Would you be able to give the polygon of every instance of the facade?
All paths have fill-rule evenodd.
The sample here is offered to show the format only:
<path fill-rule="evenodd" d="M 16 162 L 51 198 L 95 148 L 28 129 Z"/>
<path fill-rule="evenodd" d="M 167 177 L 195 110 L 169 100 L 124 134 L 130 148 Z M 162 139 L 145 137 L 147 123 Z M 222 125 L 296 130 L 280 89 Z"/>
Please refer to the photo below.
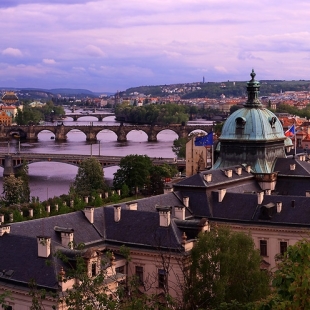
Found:
<path fill-rule="evenodd" d="M 12 124 L 12 117 L 5 112 L 4 110 L 0 109 L 0 125 L 9 126 Z"/>

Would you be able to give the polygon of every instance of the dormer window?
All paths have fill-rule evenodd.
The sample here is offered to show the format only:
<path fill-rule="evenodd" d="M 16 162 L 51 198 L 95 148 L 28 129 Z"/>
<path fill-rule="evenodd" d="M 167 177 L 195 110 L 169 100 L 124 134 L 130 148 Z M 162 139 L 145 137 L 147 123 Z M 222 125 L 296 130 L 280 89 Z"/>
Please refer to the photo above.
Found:
<path fill-rule="evenodd" d="M 235 121 L 236 123 L 236 129 L 244 129 L 246 124 L 246 119 L 243 117 L 238 117 L 238 119 L 237 117 Z"/>
<path fill-rule="evenodd" d="M 276 117 L 270 117 L 269 120 L 269 122 L 272 128 L 274 128 L 275 127 L 276 119 L 277 121 Z"/>

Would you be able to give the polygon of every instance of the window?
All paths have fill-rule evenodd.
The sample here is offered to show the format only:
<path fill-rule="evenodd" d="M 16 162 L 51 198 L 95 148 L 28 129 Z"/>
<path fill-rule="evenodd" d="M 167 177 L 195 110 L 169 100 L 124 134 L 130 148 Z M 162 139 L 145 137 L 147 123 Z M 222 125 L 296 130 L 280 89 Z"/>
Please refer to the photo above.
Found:
<path fill-rule="evenodd" d="M 136 276 L 139 284 L 142 285 L 143 285 L 143 267 L 139 266 L 136 266 L 135 269 Z"/>
<path fill-rule="evenodd" d="M 92 267 L 91 272 L 92 277 L 96 276 L 97 272 L 97 266 L 96 262 L 92 262 L 92 266 L 90 267 Z"/>
<path fill-rule="evenodd" d="M 167 283 L 167 278 L 166 271 L 163 269 L 158 269 L 158 287 L 161 288 L 165 288 L 165 287 Z"/>
<path fill-rule="evenodd" d="M 115 269 L 116 273 L 120 273 L 124 274 L 125 273 L 125 269 L 124 266 L 119 266 L 121 267 L 116 267 Z"/>
<path fill-rule="evenodd" d="M 267 256 L 267 240 L 260 240 L 260 255 L 263 256 Z"/>
<path fill-rule="evenodd" d="M 281 241 L 280 244 L 280 254 L 283 255 L 284 255 L 285 252 L 287 252 L 287 242 L 283 241 Z"/>

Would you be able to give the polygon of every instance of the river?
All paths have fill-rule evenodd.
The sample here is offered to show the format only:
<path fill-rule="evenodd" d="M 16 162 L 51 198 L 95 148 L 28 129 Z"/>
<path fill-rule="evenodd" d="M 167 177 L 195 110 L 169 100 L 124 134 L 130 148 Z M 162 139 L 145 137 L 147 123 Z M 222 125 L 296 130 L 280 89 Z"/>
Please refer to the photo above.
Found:
<path fill-rule="evenodd" d="M 117 137 L 112 131 L 104 130 L 97 135 L 97 143 L 93 144 L 87 143 L 85 134 L 77 130 L 68 133 L 66 142 L 57 142 L 51 138 L 53 134 L 47 131 L 39 133 L 38 142 L 24 142 L 20 144 L 20 152 L 69 154 L 89 154 L 100 155 L 115 156 L 124 156 L 132 154 L 145 155 L 152 157 L 175 157 L 172 148 L 173 141 L 178 136 L 173 132 L 168 130 L 158 133 L 158 142 L 147 142 L 147 135 L 141 131 L 133 131 L 128 134 L 127 138 L 128 142 L 117 142 Z M 31 192 L 31 196 L 38 197 L 42 201 L 48 198 L 68 193 L 69 188 L 75 177 L 78 169 L 76 166 L 66 164 L 51 162 L 42 162 L 29 164 L 29 181 Z M 72 118 L 68 117 L 64 120 L 64 125 L 74 123 L 80 125 L 89 125 L 91 121 L 95 125 L 112 125 L 119 124 L 114 120 L 114 116 L 106 117 L 101 123 L 94 117 L 90 116 L 86 116 L 73 123 Z M 14 153 L 18 151 L 19 146 L 17 140 L 12 140 L 8 146 L 8 142 L 0 142 L 0 152 L 5 153 L 9 152 Z M 111 181 L 115 172 L 118 167 L 110 167 L 104 169 L 104 174 L 106 179 Z M 0 167 L 0 188 L 3 189 L 3 168 Z"/>
<path fill-rule="evenodd" d="M 172 150 L 173 141 L 178 137 L 173 131 L 167 130 L 158 133 L 158 142 L 148 142 L 146 133 L 139 131 L 133 131 L 128 134 L 126 142 L 117 142 L 117 138 L 116 134 L 108 130 L 101 131 L 97 136 L 97 144 L 87 143 L 85 134 L 77 130 L 73 130 L 68 133 L 66 142 L 58 142 L 50 138 L 54 135 L 48 131 L 44 131 L 40 133 L 37 142 L 24 142 L 19 145 L 18 140 L 12 140 L 9 145 L 7 142 L 0 142 L 0 152 L 5 153 L 16 153 L 20 147 L 20 153 L 45 153 L 68 154 L 87 154 L 113 156 L 124 156 L 132 154 L 147 155 L 150 157 L 159 157 L 174 158 L 175 156 Z M 52 162 L 41 162 L 29 164 L 29 182 L 31 193 L 30 197 L 38 197 L 42 201 L 52 197 L 67 194 L 72 183 L 77 173 L 78 167 L 67 164 Z M 95 117 L 87 116 L 80 118 L 75 122 L 68 116 L 64 121 L 64 125 L 74 124 L 81 125 L 90 125 L 90 121 L 95 125 L 115 125 L 119 123 L 114 120 L 114 116 L 106 117 L 100 123 Z M 104 169 L 104 175 L 107 181 L 111 182 L 113 178 L 113 174 L 117 171 L 118 167 L 110 167 Z M 3 168 L 0 167 L 0 189 L 3 189 Z M 203 122 L 206 126 L 210 122 Z"/>

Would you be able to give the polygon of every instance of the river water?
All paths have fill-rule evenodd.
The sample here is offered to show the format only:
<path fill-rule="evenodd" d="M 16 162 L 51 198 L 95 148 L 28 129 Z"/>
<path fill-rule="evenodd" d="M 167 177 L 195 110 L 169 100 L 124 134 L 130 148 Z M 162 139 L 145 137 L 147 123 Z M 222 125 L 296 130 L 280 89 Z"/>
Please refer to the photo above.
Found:
<path fill-rule="evenodd" d="M 172 150 L 173 141 L 178 137 L 173 131 L 167 130 L 158 133 L 158 142 L 148 142 L 146 133 L 139 131 L 133 131 L 128 134 L 126 142 L 117 142 L 117 138 L 116 134 L 108 130 L 101 131 L 97 136 L 97 144 L 87 143 L 85 134 L 77 130 L 73 130 L 68 133 L 66 142 L 58 142 L 50 138 L 54 135 L 48 131 L 44 131 L 40 133 L 37 142 L 24 142 L 19 145 L 18 140 L 12 140 L 9 145 L 7 142 L 0 142 L 0 152 L 5 153 L 16 153 L 20 147 L 20 153 L 32 153 L 81 154 L 115 156 L 124 156 L 132 154 L 147 155 L 150 157 L 159 157 L 174 158 L 175 156 Z M 30 196 L 39 197 L 40 201 L 46 200 L 48 198 L 68 193 L 70 185 L 73 181 L 77 173 L 78 167 L 72 165 L 53 162 L 37 162 L 29 165 L 29 183 L 31 192 Z M 80 118 L 75 122 L 68 116 L 64 121 L 64 125 L 70 125 L 74 124 L 81 125 L 90 125 L 90 121 L 95 125 L 114 125 L 119 123 L 115 121 L 113 116 L 105 118 L 100 123 L 95 117 L 87 116 Z M 111 182 L 113 175 L 119 167 L 110 167 L 104 169 L 104 175 L 107 180 Z M 3 186 L 3 168 L 0 167 L 0 187 L 1 193 Z"/>
<path fill-rule="evenodd" d="M 127 142 L 117 142 L 117 137 L 113 132 L 106 130 L 101 131 L 97 136 L 97 144 L 87 143 L 85 134 L 77 130 L 74 130 L 68 133 L 66 142 L 57 142 L 51 138 L 53 135 L 50 131 L 40 132 L 37 142 L 30 143 L 26 142 L 20 144 L 20 152 L 31 153 L 81 154 L 115 156 L 124 156 L 132 154 L 145 155 L 152 157 L 175 157 L 172 148 L 173 140 L 177 138 L 176 134 L 169 130 L 164 131 L 158 134 L 158 142 L 147 142 L 147 135 L 141 131 L 132 131 L 127 136 Z M 48 162 L 33 163 L 29 165 L 29 181 L 31 192 L 31 196 L 38 197 L 42 201 L 48 198 L 68 193 L 69 188 L 76 175 L 78 168 L 68 164 Z M 112 125 L 119 124 L 114 120 L 114 116 L 106 117 L 101 123 L 94 117 L 90 116 L 86 116 L 79 119 L 75 122 L 68 116 L 64 121 L 64 125 L 74 124 L 81 125 L 89 125 L 91 121 L 95 125 Z M 12 140 L 9 145 L 7 142 L 0 142 L 0 152 L 5 153 L 14 153 L 18 151 L 19 145 L 17 140 Z M 104 169 L 104 175 L 107 180 L 111 180 L 118 167 L 110 167 Z M 3 183 L 3 168 L 0 167 L 0 188 L 2 193 Z"/>

